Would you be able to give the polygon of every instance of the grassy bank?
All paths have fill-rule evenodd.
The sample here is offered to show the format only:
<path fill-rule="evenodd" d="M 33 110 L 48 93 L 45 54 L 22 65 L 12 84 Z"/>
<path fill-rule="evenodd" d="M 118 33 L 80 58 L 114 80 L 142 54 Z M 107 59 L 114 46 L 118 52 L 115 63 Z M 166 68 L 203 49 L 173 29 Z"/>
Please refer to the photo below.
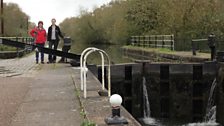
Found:
<path fill-rule="evenodd" d="M 15 51 L 18 50 L 14 47 L 7 46 L 3 45 L 0 45 L 0 51 Z"/>

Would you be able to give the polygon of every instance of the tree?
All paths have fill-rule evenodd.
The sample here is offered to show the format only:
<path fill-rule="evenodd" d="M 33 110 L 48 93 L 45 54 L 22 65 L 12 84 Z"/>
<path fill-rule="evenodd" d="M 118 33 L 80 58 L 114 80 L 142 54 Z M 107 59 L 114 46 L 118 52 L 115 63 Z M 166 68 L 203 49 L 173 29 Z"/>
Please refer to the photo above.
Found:
<path fill-rule="evenodd" d="M 11 3 L 7 4 L 5 4 L 4 11 L 4 30 L 5 36 L 25 36 L 29 35 L 27 33 L 27 24 L 29 25 L 31 23 L 26 23 L 28 22 L 29 18 L 29 16 L 23 12 L 22 11 L 17 4 Z"/>
<path fill-rule="evenodd" d="M 174 34 L 176 38 L 186 39 L 197 38 L 205 38 L 208 34 L 213 33 L 219 36 L 223 35 L 224 31 L 224 1 L 222 0 L 115 0 L 107 4 L 95 9 L 93 12 L 87 12 L 84 9 L 79 17 L 69 19 L 61 24 L 67 25 L 65 26 L 70 28 L 70 33 L 73 33 L 75 37 L 79 39 L 80 42 L 89 43 L 96 43 L 101 44 L 103 43 L 124 44 L 129 41 L 130 36 L 135 35 L 141 35 L 164 34 Z"/>

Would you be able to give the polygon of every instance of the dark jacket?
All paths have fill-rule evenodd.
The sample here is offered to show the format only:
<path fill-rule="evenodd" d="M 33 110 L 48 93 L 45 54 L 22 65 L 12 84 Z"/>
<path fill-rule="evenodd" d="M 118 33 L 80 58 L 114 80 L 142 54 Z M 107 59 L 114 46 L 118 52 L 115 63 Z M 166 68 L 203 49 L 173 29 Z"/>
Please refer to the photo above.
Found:
<path fill-rule="evenodd" d="M 59 39 L 60 41 L 59 36 L 62 38 L 64 38 L 62 34 L 61 33 L 60 28 L 56 25 L 55 31 L 56 33 L 56 40 L 59 41 Z M 48 35 L 47 40 L 50 41 L 51 41 L 52 31 L 52 24 L 48 29 Z"/>

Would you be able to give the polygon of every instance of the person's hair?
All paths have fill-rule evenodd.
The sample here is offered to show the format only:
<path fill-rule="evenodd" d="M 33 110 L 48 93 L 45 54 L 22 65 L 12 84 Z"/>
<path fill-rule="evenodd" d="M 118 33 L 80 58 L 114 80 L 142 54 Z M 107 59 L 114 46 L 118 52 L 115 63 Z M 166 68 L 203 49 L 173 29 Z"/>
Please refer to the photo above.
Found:
<path fill-rule="evenodd" d="M 55 20 L 56 23 L 56 19 L 55 18 L 51 18 L 53 19 L 50 21 Z"/>
<path fill-rule="evenodd" d="M 38 24 L 38 25 L 41 24 L 43 25 L 43 21 L 39 21 Z"/>

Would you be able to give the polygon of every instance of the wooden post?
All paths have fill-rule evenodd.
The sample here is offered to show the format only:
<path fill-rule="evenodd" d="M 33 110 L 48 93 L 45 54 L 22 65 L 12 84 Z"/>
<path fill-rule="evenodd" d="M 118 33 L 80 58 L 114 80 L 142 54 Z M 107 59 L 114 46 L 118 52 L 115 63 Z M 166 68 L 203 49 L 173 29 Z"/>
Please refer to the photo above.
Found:
<path fill-rule="evenodd" d="M 4 5 L 3 0 L 1 0 L 1 35 L 4 36 L 4 20 L 3 13 L 4 15 L 3 10 L 3 3 Z"/>

